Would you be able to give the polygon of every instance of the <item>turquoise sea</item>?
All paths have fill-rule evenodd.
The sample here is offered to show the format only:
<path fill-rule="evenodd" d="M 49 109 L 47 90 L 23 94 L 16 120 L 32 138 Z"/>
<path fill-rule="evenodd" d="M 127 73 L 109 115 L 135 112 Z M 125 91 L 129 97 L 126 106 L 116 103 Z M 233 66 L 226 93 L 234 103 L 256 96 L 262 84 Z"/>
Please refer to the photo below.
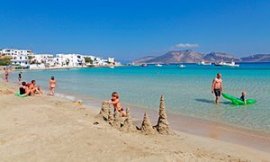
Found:
<path fill-rule="evenodd" d="M 179 114 L 215 121 L 259 131 L 270 132 L 270 63 L 241 63 L 239 68 L 234 68 L 210 66 L 201 66 L 194 64 L 185 64 L 186 68 L 180 68 L 179 65 L 165 65 L 161 67 L 152 66 L 142 67 L 117 67 L 113 69 L 109 68 L 90 68 L 34 71 L 23 71 L 23 79 L 27 81 L 34 79 L 43 89 L 48 90 L 48 81 L 51 76 L 55 76 L 57 83 L 57 93 L 63 94 L 67 96 L 73 96 L 77 99 L 81 99 L 88 104 L 99 102 L 106 99 L 109 99 L 112 92 L 116 91 L 120 93 L 120 98 L 122 103 L 133 108 L 141 108 L 154 110 L 158 110 L 160 96 L 164 94 L 167 109 L 170 113 Z M 218 72 L 223 75 L 224 92 L 240 97 L 242 91 L 247 91 L 247 98 L 254 98 L 258 101 L 255 105 L 242 106 L 233 106 L 226 100 L 222 98 L 220 106 L 213 103 L 214 97 L 211 91 L 211 82 Z M 12 80 L 16 80 L 18 72 L 15 72 L 12 76 Z"/>

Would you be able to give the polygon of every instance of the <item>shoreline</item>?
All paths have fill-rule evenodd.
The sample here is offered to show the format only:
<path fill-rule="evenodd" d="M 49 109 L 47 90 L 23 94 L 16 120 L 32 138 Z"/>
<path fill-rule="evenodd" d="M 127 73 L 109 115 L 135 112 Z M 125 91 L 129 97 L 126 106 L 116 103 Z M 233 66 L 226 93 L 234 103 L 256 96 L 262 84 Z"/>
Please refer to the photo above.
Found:
<path fill-rule="evenodd" d="M 179 113 L 175 113 L 167 111 L 169 121 L 171 128 L 175 131 L 179 132 L 183 132 L 194 135 L 213 139 L 227 142 L 257 149 L 266 152 L 270 153 L 270 133 L 265 132 L 251 129 L 244 127 L 239 127 L 239 126 L 221 122 L 222 121 L 213 121 L 201 118 L 194 117 Z M 128 104 L 123 103 L 124 106 L 131 108 L 131 112 L 137 126 L 141 125 L 140 121 L 144 113 L 147 112 L 151 120 L 153 125 L 155 125 L 157 120 L 158 108 L 157 110 L 142 108 L 144 107 L 139 107 L 134 105 Z M 97 113 L 99 112 L 101 105 L 103 100 L 99 99 L 89 96 L 90 100 L 86 100 L 87 96 L 75 96 L 77 95 L 72 96 L 62 93 L 55 93 L 59 94 L 54 97 L 65 99 L 72 101 L 76 101 L 80 100 L 83 101 L 83 104 L 89 107 Z M 9 83 L 12 87 L 16 85 L 15 81 L 14 83 Z"/>
<path fill-rule="evenodd" d="M 167 112 L 169 122 L 172 129 L 177 132 L 184 132 L 190 134 L 213 139 L 227 142 L 237 144 L 244 146 L 249 147 L 270 153 L 270 133 L 254 130 L 243 127 L 239 127 L 236 125 L 231 125 L 226 123 L 193 117 L 178 113 Z M 134 108 L 135 107 L 128 106 L 132 114 L 136 125 L 139 126 L 144 112 L 147 112 L 151 120 L 153 125 L 156 125 L 158 110 L 146 109 L 138 107 Z M 97 103 L 98 101 L 94 104 L 85 104 L 92 108 L 98 113 L 100 109 L 101 103 Z"/>
<path fill-rule="evenodd" d="M 244 146 L 249 147 L 260 150 L 265 152 L 270 153 L 270 133 L 265 132 L 251 129 L 244 127 L 239 127 L 239 126 L 221 122 L 219 121 L 213 121 L 201 118 L 190 116 L 184 114 L 171 112 L 167 110 L 168 119 L 171 127 L 174 131 L 179 132 L 183 132 L 194 135 L 209 138 L 216 140 L 223 141 Z M 129 107 L 133 118 L 136 125 L 139 126 L 144 113 L 147 112 L 154 126 L 156 123 L 158 114 L 158 110 L 148 109 L 128 104 L 123 103 L 124 107 Z M 82 98 L 83 104 L 84 104 L 91 108 L 98 114 L 100 110 L 101 104 L 103 100 L 94 98 L 92 97 L 88 97 L 92 100 L 85 101 L 86 99 L 75 96 L 72 96 L 80 101 Z M 63 94 L 65 98 L 72 100 L 69 95 Z"/>
<path fill-rule="evenodd" d="M 23 98 L 14 95 L 15 88 L 12 85 L 1 82 L 0 87 L 0 116 L 0 157 L 1 161 L 66 161 L 163 161 L 205 161 L 209 162 L 220 161 L 266 161 L 270 159 L 270 154 L 253 148 L 200 136 L 180 131 L 175 135 L 145 135 L 138 133 L 125 133 L 113 128 L 106 123 L 96 118 L 97 110 L 85 105 L 78 105 L 69 100 L 57 97 L 43 96 L 35 96 Z M 156 120 L 151 120 L 154 126 Z M 137 114 L 131 113 L 134 118 Z M 141 117 L 140 121 L 136 120 L 135 123 L 140 123 Z M 98 121 L 98 125 L 92 124 Z M 124 154 L 119 155 L 119 151 Z M 151 117 L 157 117 L 152 114 Z"/>

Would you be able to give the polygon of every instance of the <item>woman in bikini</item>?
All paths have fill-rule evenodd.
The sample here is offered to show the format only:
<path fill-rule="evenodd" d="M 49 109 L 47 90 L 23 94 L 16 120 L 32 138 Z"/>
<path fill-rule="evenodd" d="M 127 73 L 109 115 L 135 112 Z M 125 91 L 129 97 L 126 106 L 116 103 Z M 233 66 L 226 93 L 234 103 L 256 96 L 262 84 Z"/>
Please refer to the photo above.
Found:
<path fill-rule="evenodd" d="M 54 96 L 55 92 L 56 85 L 56 81 L 54 77 L 55 76 L 52 76 L 49 82 L 49 84 L 50 94 L 48 95 Z"/>

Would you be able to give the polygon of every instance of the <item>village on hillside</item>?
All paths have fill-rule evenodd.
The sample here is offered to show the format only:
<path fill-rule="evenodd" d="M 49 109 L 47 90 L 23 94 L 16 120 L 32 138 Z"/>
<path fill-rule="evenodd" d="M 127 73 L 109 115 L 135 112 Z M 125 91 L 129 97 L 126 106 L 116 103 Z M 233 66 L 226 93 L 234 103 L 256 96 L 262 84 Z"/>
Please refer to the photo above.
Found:
<path fill-rule="evenodd" d="M 30 50 L 14 49 L 9 49 L 5 48 L 7 49 L 0 49 L 0 65 L 5 66 L 11 65 L 16 68 L 19 69 L 21 68 L 26 69 L 43 69 L 66 68 L 89 67 L 109 67 L 120 66 L 120 62 L 116 62 L 114 58 L 110 57 L 106 59 L 90 55 L 78 54 L 73 53 L 67 54 L 40 54 L 34 53 Z"/>

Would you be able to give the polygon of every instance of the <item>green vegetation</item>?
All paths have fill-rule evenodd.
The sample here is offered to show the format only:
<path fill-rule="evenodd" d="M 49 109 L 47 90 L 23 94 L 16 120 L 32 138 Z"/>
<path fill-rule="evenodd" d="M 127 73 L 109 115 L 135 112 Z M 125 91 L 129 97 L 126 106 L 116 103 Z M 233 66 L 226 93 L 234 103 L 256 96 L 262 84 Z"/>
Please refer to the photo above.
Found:
<path fill-rule="evenodd" d="M 1 56 L 0 59 L 0 66 L 4 66 L 11 65 L 11 57 L 5 56 Z"/>
<path fill-rule="evenodd" d="M 93 60 L 89 57 L 85 57 L 85 63 L 93 64 Z"/>

